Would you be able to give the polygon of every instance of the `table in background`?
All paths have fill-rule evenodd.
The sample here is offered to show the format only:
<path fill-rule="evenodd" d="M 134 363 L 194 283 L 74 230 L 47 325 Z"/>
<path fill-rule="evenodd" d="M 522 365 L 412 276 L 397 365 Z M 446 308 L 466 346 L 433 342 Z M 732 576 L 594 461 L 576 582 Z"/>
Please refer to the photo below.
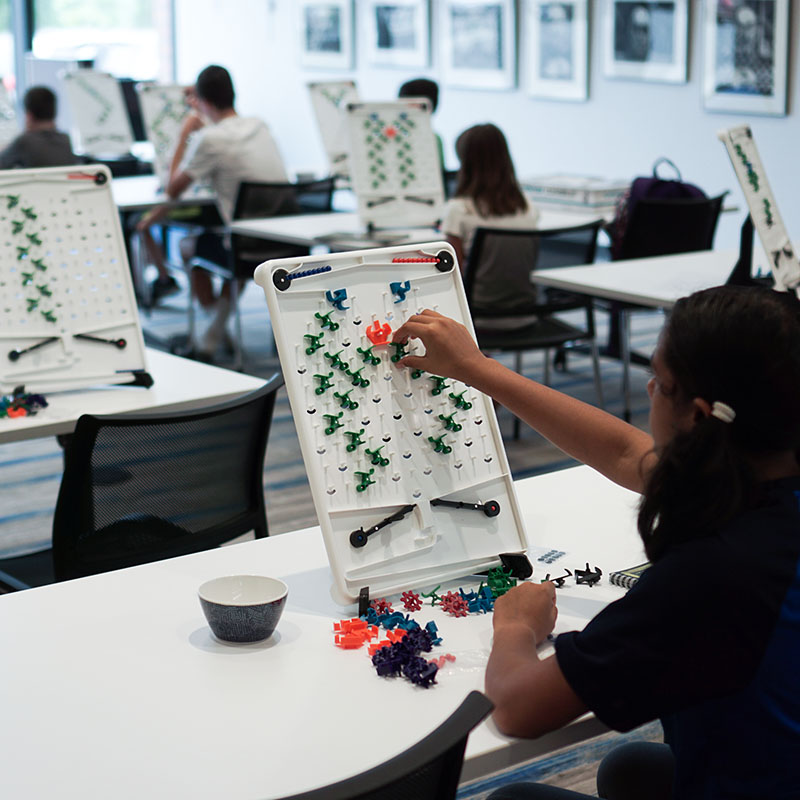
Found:
<path fill-rule="evenodd" d="M 150 389 L 139 386 L 108 386 L 49 393 L 45 396 L 49 405 L 33 416 L 0 419 L 0 444 L 54 435 L 68 434 L 73 431 L 79 417 L 84 413 L 98 414 L 139 413 L 187 410 L 230 400 L 257 389 L 265 384 L 263 379 L 171 355 L 151 348 L 146 348 L 147 370 L 155 381 Z"/>
<path fill-rule="evenodd" d="M 118 210 L 122 213 L 142 212 L 166 203 L 173 206 L 213 205 L 216 201 L 216 197 L 208 188 L 201 185 L 192 187 L 177 199 L 169 199 L 161 187 L 159 178 L 154 175 L 143 175 L 113 179 L 111 183 L 112 195 Z"/>
<path fill-rule="evenodd" d="M 561 267 L 532 273 L 531 280 L 538 284 L 588 295 L 592 297 L 645 306 L 657 309 L 670 309 L 679 298 L 703 289 L 725 284 L 738 258 L 738 251 L 733 250 L 695 252 L 649 258 L 625 260 L 586 266 Z M 621 357 L 623 372 L 624 418 L 630 419 L 630 342 L 628 313 L 623 309 L 621 313 Z"/>
<path fill-rule="evenodd" d="M 229 229 L 234 233 L 279 241 L 311 249 L 322 244 L 332 250 L 341 251 L 444 240 L 445 234 L 436 228 L 384 229 L 368 230 L 357 213 L 333 213 L 274 217 L 259 219 L 233 221 Z M 543 210 L 537 228 L 548 229 L 576 226 L 599 219 L 598 214 L 583 214 Z"/>
<path fill-rule="evenodd" d="M 491 638 L 491 614 L 456 619 L 428 606 L 414 616 L 423 623 L 435 618 L 443 637 L 442 651 L 456 654 L 456 662 L 442 671 L 437 685 L 424 691 L 403 680 L 378 678 L 365 651 L 341 651 L 333 645 L 332 622 L 355 612 L 335 605 L 328 592 L 332 579 L 318 527 L 0 597 L 0 650 L 3 654 L 3 679 L 0 685 L 0 771 L 4 796 L 13 797 L 112 797 L 122 800 L 146 796 L 241 799 L 279 797 L 333 782 L 381 763 L 424 737 L 452 713 L 471 689 L 481 689 Z M 644 561 L 635 526 L 636 495 L 612 484 L 586 466 L 519 481 L 517 488 L 531 543 L 568 551 L 568 556 L 546 568 L 534 561 L 536 579 L 563 566 L 580 568 L 586 560 L 608 572 Z M 253 573 L 278 576 L 289 584 L 288 604 L 276 634 L 266 643 L 227 645 L 212 639 L 195 593 L 202 582 L 222 574 Z M 606 730 L 589 714 L 563 729 L 534 741 L 510 739 L 499 734 L 491 721 L 478 726 L 469 739 L 463 778 L 471 779 Z M 579 626 L 622 592 L 604 581 L 596 587 L 571 585 L 559 591 L 559 631 Z"/>

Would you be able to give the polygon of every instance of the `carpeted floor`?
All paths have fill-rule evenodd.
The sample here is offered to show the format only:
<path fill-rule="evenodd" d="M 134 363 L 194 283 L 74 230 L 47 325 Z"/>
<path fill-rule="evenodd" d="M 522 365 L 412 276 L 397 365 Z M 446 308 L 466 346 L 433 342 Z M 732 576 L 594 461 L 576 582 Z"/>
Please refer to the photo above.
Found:
<path fill-rule="evenodd" d="M 0 445 L 0 557 L 41 549 L 49 543 L 52 514 L 61 477 L 61 452 L 54 438 Z M 268 519 L 272 535 L 316 524 L 316 517 L 286 393 L 281 391 L 277 402 L 264 468 Z M 616 738 L 612 735 L 554 755 L 512 771 L 514 780 L 547 778 L 571 789 L 593 792 L 593 770 L 602 754 Z M 260 289 L 251 283 L 244 293 L 241 304 L 247 357 L 245 371 L 267 378 L 280 367 L 274 352 L 266 304 Z M 501 407 L 497 412 L 506 441 L 507 455 L 516 479 L 564 468 L 576 463 L 525 426 L 518 441 L 512 440 L 512 417 Z M 149 337 L 164 340 L 186 331 L 186 296 L 182 293 L 166 300 L 152 314 L 142 313 L 142 323 Z M 594 404 L 595 400 L 590 359 L 581 353 L 569 353 L 566 372 L 552 372 L 552 386 Z M 651 352 L 663 320 L 659 313 L 634 315 L 632 343 L 637 350 Z M 622 413 L 620 363 L 605 359 L 601 363 L 607 411 Z M 642 427 L 647 425 L 646 371 L 632 368 L 632 395 L 633 423 Z M 528 377 L 542 379 L 543 354 L 531 353 L 525 355 L 523 370 Z M 481 800 L 490 789 L 478 784 L 463 789 L 459 797 Z M 605 320 L 598 313 L 599 337 L 605 334 Z M 641 735 L 657 738 L 659 730 L 649 729 Z M 509 780 L 508 774 L 495 780 Z"/>

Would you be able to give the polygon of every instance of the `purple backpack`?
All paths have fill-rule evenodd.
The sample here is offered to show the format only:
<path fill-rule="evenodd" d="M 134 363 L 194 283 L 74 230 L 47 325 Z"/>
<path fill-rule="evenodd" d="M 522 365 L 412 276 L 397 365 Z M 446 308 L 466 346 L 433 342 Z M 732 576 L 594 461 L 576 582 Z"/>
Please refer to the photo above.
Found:
<path fill-rule="evenodd" d="M 654 161 L 652 177 L 637 177 L 632 183 L 630 188 L 622 197 L 618 203 L 614 220 L 609 226 L 608 231 L 611 241 L 612 258 L 617 258 L 632 209 L 640 199 L 663 199 L 704 198 L 708 196 L 696 185 L 682 181 L 681 173 L 675 164 L 664 156 Z M 673 169 L 677 177 L 670 179 L 663 178 L 658 175 L 658 167 L 665 164 Z"/>

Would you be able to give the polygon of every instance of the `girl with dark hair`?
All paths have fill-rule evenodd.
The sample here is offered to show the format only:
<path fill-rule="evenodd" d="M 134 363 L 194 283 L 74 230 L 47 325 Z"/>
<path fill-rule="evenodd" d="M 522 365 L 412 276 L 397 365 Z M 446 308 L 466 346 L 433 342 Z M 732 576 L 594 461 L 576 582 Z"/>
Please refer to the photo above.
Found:
<path fill-rule="evenodd" d="M 600 410 L 528 380 L 481 354 L 464 327 L 429 310 L 412 318 L 395 332 L 395 342 L 418 337 L 425 345 L 425 356 L 408 356 L 399 364 L 460 380 L 493 396 L 565 451 L 642 496 L 637 523 L 652 565 L 624 597 L 609 605 L 581 631 L 559 635 L 553 656 L 540 660 L 536 648 L 553 629 L 557 615 L 554 585 L 525 583 L 498 599 L 495 607 L 493 645 L 486 672 L 486 692 L 495 705 L 494 717 L 499 729 L 510 735 L 535 737 L 566 724 L 589 710 L 613 729 L 625 731 L 660 717 L 668 744 L 642 743 L 622 746 L 606 757 L 598 773 L 598 795 L 608 798 L 800 798 L 800 436 L 800 305 L 794 296 L 758 288 L 717 287 L 677 301 L 652 358 L 650 435 Z M 585 797 L 566 790 L 519 783 L 496 791 L 491 800 Z"/>
<path fill-rule="evenodd" d="M 475 229 L 479 227 L 514 228 L 535 228 L 538 220 L 538 211 L 529 204 L 519 186 L 505 137 L 494 124 L 481 124 L 465 130 L 456 140 L 456 151 L 461 164 L 454 196 L 445 206 L 442 231 L 453 246 L 462 269 L 470 250 Z"/>

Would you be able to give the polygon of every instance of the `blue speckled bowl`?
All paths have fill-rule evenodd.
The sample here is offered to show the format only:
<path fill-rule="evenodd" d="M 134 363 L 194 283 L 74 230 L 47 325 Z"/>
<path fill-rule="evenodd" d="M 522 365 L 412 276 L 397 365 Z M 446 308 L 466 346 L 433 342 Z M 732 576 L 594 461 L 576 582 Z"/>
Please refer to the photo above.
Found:
<path fill-rule="evenodd" d="M 233 642 L 253 642 L 267 639 L 275 629 L 287 600 L 288 588 L 286 584 L 275 578 L 253 575 L 235 575 L 213 579 L 202 584 L 198 591 L 201 606 L 211 629 L 218 639 Z"/>

